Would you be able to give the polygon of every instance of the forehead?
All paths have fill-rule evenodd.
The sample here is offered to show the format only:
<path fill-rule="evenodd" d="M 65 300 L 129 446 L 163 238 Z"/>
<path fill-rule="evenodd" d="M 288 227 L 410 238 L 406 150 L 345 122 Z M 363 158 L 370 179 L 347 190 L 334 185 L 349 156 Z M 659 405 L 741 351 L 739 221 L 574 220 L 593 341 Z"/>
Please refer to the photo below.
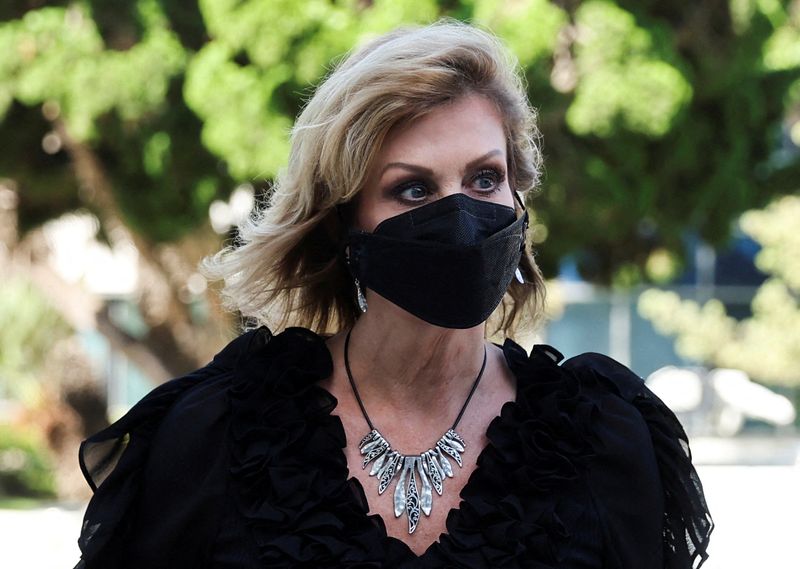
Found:
<path fill-rule="evenodd" d="M 505 134 L 502 116 L 493 102 L 484 96 L 471 94 L 444 105 L 437 106 L 428 113 L 412 121 L 398 124 L 390 130 L 376 156 L 376 166 L 401 159 L 407 161 L 412 160 L 424 164 L 434 158 L 447 158 L 469 154 L 480 155 L 484 153 L 486 148 L 502 148 L 505 153 Z"/>

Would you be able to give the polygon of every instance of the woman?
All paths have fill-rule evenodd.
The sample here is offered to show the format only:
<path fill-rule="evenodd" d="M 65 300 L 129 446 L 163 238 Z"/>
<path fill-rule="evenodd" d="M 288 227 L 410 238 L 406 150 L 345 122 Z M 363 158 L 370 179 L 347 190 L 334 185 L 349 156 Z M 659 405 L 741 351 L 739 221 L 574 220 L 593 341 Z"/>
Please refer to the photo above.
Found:
<path fill-rule="evenodd" d="M 235 339 L 204 368 L 156 388 L 119 421 L 81 444 L 81 467 L 95 494 L 88 508 L 80 540 L 83 567 L 436 567 L 683 568 L 704 561 L 712 524 L 683 430 L 673 414 L 625 366 L 595 353 L 564 361 L 553 347 L 536 345 L 530 355 L 508 338 L 501 346 L 487 341 L 487 319 L 508 335 L 523 316 L 540 312 L 543 280 L 526 246 L 527 214 L 519 194 L 536 187 L 541 162 L 534 117 L 511 59 L 493 36 L 466 25 L 447 22 L 421 28 L 398 30 L 374 40 L 345 60 L 321 85 L 296 122 L 289 162 L 266 207 L 241 229 L 241 246 L 226 249 L 205 263 L 209 276 L 226 279 L 226 302 L 258 325 Z"/>

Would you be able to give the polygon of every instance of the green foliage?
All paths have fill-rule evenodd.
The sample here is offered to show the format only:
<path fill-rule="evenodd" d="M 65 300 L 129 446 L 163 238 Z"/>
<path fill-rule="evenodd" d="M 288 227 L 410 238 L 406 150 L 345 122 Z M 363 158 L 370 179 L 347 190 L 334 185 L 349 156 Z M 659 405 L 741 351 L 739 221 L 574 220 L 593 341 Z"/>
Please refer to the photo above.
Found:
<path fill-rule="evenodd" d="M 278 111 L 270 109 L 270 102 L 276 89 L 291 77 L 290 68 L 285 64 L 277 65 L 266 75 L 251 66 L 243 67 L 232 61 L 233 53 L 223 45 L 210 43 L 197 54 L 187 72 L 185 90 L 186 100 L 189 106 L 204 119 L 202 135 L 204 144 L 213 152 L 225 158 L 227 166 L 235 177 L 265 176 L 275 172 L 286 159 L 288 148 L 287 134 L 291 126 L 291 120 Z"/>
<path fill-rule="evenodd" d="M 740 224 L 743 231 L 761 244 L 762 248 L 756 258 L 756 264 L 761 271 L 774 275 L 796 292 L 800 294 L 800 234 L 797 230 L 797 225 L 800 218 L 800 196 L 787 196 L 775 202 L 764 210 L 749 211 L 742 216 Z"/>
<path fill-rule="evenodd" d="M 152 241 L 171 241 L 207 223 L 207 207 L 215 199 L 227 197 L 238 182 L 270 180 L 286 162 L 290 128 L 305 100 L 339 57 L 364 41 L 404 23 L 426 23 L 443 16 L 473 21 L 496 31 L 519 58 L 543 130 L 546 171 L 542 195 L 534 205 L 538 222 L 549 239 L 540 245 L 539 261 L 550 276 L 563 256 L 573 255 L 587 280 L 628 285 L 651 279 L 663 280 L 671 271 L 653 271 L 653 254 L 679 267 L 683 248 L 681 236 L 688 227 L 715 245 L 727 240 L 731 223 L 745 209 L 764 206 L 772 196 L 795 191 L 800 172 L 798 154 L 776 153 L 787 110 L 800 101 L 800 24 L 785 0 L 701 0 L 690 7 L 674 0 L 558 2 L 550 0 L 373 0 L 200 0 L 197 4 L 175 0 L 75 0 L 28 10 L 26 2 L 0 12 L 0 49 L 6 56 L 0 60 L 0 138 L 22 140 L 0 158 L 0 174 L 15 179 L 22 188 L 22 228 L 73 207 L 76 187 L 65 150 L 47 157 L 39 145 L 54 120 L 64 119 L 72 136 L 85 142 L 101 158 L 129 225 Z"/>
<path fill-rule="evenodd" d="M 285 163 L 288 153 L 288 135 L 295 117 L 302 105 L 302 98 L 325 73 L 332 61 L 366 38 L 388 30 L 401 23 L 424 22 L 435 18 L 437 10 L 434 2 L 423 0 L 401 3 L 384 0 L 375 2 L 367 9 L 359 8 L 356 2 L 333 3 L 328 0 L 310 0 L 298 3 L 293 0 L 261 1 L 203 0 L 200 5 L 211 39 L 192 59 L 186 71 L 185 94 L 187 105 L 203 119 L 203 142 L 213 152 L 224 159 L 233 176 L 239 179 L 273 177 Z"/>
<path fill-rule="evenodd" d="M 39 107 L 54 120 L 63 120 L 72 138 L 89 143 L 102 156 L 124 214 L 132 228 L 155 241 L 172 241 L 206 221 L 209 204 L 230 179 L 200 142 L 200 122 L 184 105 L 178 80 L 186 67 L 187 52 L 171 29 L 157 0 L 141 0 L 126 3 L 141 38 L 124 49 L 110 49 L 107 43 L 124 44 L 130 33 L 116 13 L 99 10 L 100 14 L 114 19 L 115 27 L 93 20 L 90 4 L 77 2 L 65 8 L 44 8 L 27 12 L 23 17 L 0 25 L 0 47 L 8 55 L 0 63 L 0 106 L 6 93 L 31 109 Z M 53 165 L 60 157 L 48 157 L 38 142 L 49 132 L 40 115 L 5 105 L 4 112 L 13 114 L 0 127 L 0 136 L 20 140 L 19 125 L 26 125 L 22 138 L 29 143 L 15 146 L 0 161 L 0 173 L 15 179 L 22 185 L 21 224 L 23 230 L 75 207 L 76 183 L 60 164 Z M 101 29 L 124 36 L 101 37 Z M 209 178 L 213 179 L 214 193 L 208 193 Z M 34 167 L 33 162 L 50 162 L 44 167 Z"/>
<path fill-rule="evenodd" d="M 492 30 L 503 39 L 506 44 L 515 54 L 523 68 L 528 68 L 542 64 L 556 50 L 558 35 L 568 20 L 568 14 L 557 6 L 546 0 L 534 0 L 527 2 L 505 2 L 501 0 L 480 0 L 475 3 L 473 18 L 475 22 Z"/>
<path fill-rule="evenodd" d="M 653 251 L 668 250 L 681 263 L 682 251 L 681 235 L 690 228 L 715 245 L 728 239 L 731 221 L 743 210 L 764 205 L 773 195 L 796 190 L 800 169 L 796 154 L 782 163 L 774 160 L 779 131 L 786 112 L 786 93 L 799 74 L 798 66 L 777 71 L 764 68 L 763 47 L 785 29 L 797 30 L 797 22 L 765 15 L 766 2 L 741 15 L 736 29 L 723 8 L 705 2 L 695 7 L 688 18 L 685 3 L 620 2 L 618 6 L 593 2 L 581 4 L 587 27 L 600 30 L 588 39 L 577 41 L 577 70 L 590 69 L 577 84 L 566 114 L 572 135 L 543 133 L 551 148 L 541 218 L 556 238 L 543 245 L 545 272 L 554 270 L 547 264 L 567 254 L 574 255 L 584 276 L 597 282 L 616 281 L 619 270 L 631 274 L 626 264 L 646 265 Z M 661 74 L 657 83 L 641 83 L 640 78 L 651 72 Z M 781 13 L 787 13 L 785 4 L 769 3 Z M 590 96 L 582 100 L 581 92 L 596 85 Z M 584 100 L 589 111 L 578 113 Z"/>
<path fill-rule="evenodd" d="M 671 36 L 658 23 L 650 29 L 638 26 L 633 15 L 608 1 L 595 0 L 581 4 L 575 16 L 579 35 L 576 47 L 576 65 L 580 79 L 566 117 L 568 124 L 574 133 L 582 136 L 592 134 L 606 138 L 612 136 L 618 129 L 655 138 L 661 137 L 671 129 L 680 113 L 685 110 L 692 97 L 692 88 L 684 74 L 668 61 L 679 59 L 670 46 Z"/>
<path fill-rule="evenodd" d="M 752 377 L 768 383 L 799 386 L 800 382 L 800 252 L 800 235 L 797 231 L 797 221 L 800 217 L 800 196 L 786 196 L 774 202 L 764 209 L 745 212 L 739 225 L 743 231 L 762 245 L 756 259 L 758 267 L 772 276 L 758 290 L 751 303 L 752 317 L 738 322 L 727 314 L 724 305 L 716 299 L 702 305 L 690 300 L 681 300 L 677 293 L 652 289 L 642 294 L 639 301 L 639 311 L 659 332 L 676 337 L 676 351 L 684 357 L 711 365 L 742 369 Z"/>
<path fill-rule="evenodd" d="M 113 111 L 123 120 L 136 120 L 163 103 L 169 81 L 184 65 L 185 54 L 177 39 L 166 27 L 155 0 L 139 2 L 140 17 L 148 23 L 147 32 L 141 41 L 126 51 L 106 50 L 95 23 L 85 9 L 77 4 L 68 8 L 44 8 L 29 12 L 22 18 L 0 27 L 0 47 L 6 55 L 0 64 L 0 75 L 4 78 L 6 103 L 15 98 L 26 105 L 36 105 L 48 101 L 56 103 L 73 136 L 81 140 L 96 136 L 95 123 L 101 117 Z M 0 111 L 9 109 L 7 104 Z"/>
<path fill-rule="evenodd" d="M 13 140 L 13 144 L 3 145 L 3 150 L 0 154 L 0 177 L 14 177 L 22 191 L 20 195 L 19 208 L 20 213 L 19 224 L 22 233 L 51 219 L 56 215 L 79 208 L 81 203 L 78 191 L 78 184 L 65 151 L 52 155 L 42 151 L 42 139 L 51 131 L 51 126 L 38 109 L 32 110 L 15 101 L 0 124 L 0 140 Z"/>
<path fill-rule="evenodd" d="M 715 356 L 722 346 L 731 341 L 735 334 L 736 322 L 726 314 L 725 307 L 719 300 L 713 299 L 701 306 L 693 301 L 684 301 L 674 292 L 655 289 L 646 290 L 640 297 L 638 305 L 642 316 L 652 321 L 656 330 L 665 335 L 676 335 L 676 350 L 682 357 L 710 364 L 714 362 Z"/>
<path fill-rule="evenodd" d="M 51 462 L 46 447 L 35 437 L 9 425 L 0 425 L 0 494 L 3 498 L 12 497 L 53 498 L 56 494 Z"/>
<path fill-rule="evenodd" d="M 49 304 L 42 294 L 27 281 L 21 278 L 14 278 L 0 281 L 0 397 L 9 397 L 30 404 L 35 403 L 39 393 L 41 379 L 40 374 L 47 356 L 57 341 L 71 334 L 71 328 Z"/>

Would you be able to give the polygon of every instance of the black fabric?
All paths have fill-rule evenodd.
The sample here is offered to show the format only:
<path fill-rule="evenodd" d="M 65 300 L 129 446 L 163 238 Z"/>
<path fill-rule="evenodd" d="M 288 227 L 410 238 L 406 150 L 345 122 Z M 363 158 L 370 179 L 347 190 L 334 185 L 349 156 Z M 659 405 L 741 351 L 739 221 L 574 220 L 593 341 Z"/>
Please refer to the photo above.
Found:
<path fill-rule="evenodd" d="M 516 401 L 507 403 L 486 430 L 490 444 L 480 452 L 478 464 L 461 493 L 461 505 L 449 513 L 446 533 L 419 558 L 401 541 L 387 535 L 381 517 L 368 515 L 363 488 L 355 478 L 348 479 L 343 426 L 333 412 L 337 401 L 317 383 L 332 372 L 332 359 L 322 338 L 305 329 L 294 328 L 274 336 L 264 327 L 236 338 L 203 369 L 164 384 L 142 399 L 123 419 L 83 442 L 79 453 L 82 469 L 95 490 L 79 541 L 85 568 L 263 568 L 268 567 L 441 568 L 688 568 L 703 562 L 712 526 L 682 428 L 673 415 L 630 370 L 606 357 L 589 353 L 559 365 L 560 353 L 548 346 L 535 346 L 530 355 L 509 339 L 501 348 L 518 382 Z"/>
<path fill-rule="evenodd" d="M 352 274 L 365 286 L 428 323 L 449 328 L 468 328 L 484 322 L 500 303 L 519 265 L 523 249 L 527 222 L 527 210 L 518 220 L 512 207 L 473 198 L 459 192 L 380 222 L 373 233 L 351 229 L 348 238 L 348 266 Z"/>
<path fill-rule="evenodd" d="M 663 555 L 670 569 L 684 567 L 683 559 L 699 559 L 701 563 L 707 558 L 707 544 L 714 525 L 706 503 L 700 478 L 693 466 L 688 438 L 680 422 L 664 403 L 629 369 L 603 354 L 589 353 L 570 359 L 564 365 L 596 390 L 609 390 L 619 396 L 609 401 L 625 401 L 635 406 L 647 426 L 658 468 L 665 502 L 663 524 Z M 643 475 L 635 480 L 646 480 Z"/>

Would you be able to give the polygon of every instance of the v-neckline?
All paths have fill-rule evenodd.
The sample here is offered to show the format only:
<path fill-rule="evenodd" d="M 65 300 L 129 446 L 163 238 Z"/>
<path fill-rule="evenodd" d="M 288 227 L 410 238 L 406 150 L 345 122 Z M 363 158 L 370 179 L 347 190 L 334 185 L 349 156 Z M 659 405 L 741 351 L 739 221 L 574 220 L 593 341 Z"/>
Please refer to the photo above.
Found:
<path fill-rule="evenodd" d="M 530 354 L 509 338 L 500 347 L 516 382 L 516 398 L 503 404 L 499 416 L 488 422 L 485 447 L 477 454 L 476 465 L 459 494 L 460 500 L 437 538 L 417 555 L 401 538 L 389 536 L 382 518 L 371 516 L 360 479 L 357 485 L 348 471 L 346 437 L 339 415 L 333 416 L 335 397 L 321 384 L 333 371 L 331 352 L 320 336 L 305 328 L 291 328 L 273 337 L 266 327 L 247 344 L 247 352 L 236 360 L 230 396 L 231 414 L 231 452 L 230 473 L 236 487 L 235 500 L 259 544 L 259 557 L 269 564 L 279 559 L 307 560 L 318 555 L 321 567 L 361 566 L 365 561 L 404 569 L 447 566 L 496 567 L 520 558 L 548 561 L 557 568 L 556 549 L 570 537 L 555 510 L 563 497 L 557 490 L 576 481 L 595 452 L 589 427 L 595 403 L 581 397 L 580 379 L 557 364 L 562 356 L 547 345 L 534 346 Z"/>
<path fill-rule="evenodd" d="M 369 500 L 366 492 L 360 480 L 348 470 L 348 476 L 343 480 L 350 490 L 348 496 L 353 504 L 362 507 L 359 497 L 355 493 L 355 488 L 363 494 L 365 501 L 363 507 L 367 510 L 366 517 L 377 516 L 382 522 L 374 527 L 380 534 L 381 540 L 387 543 L 393 543 L 403 548 L 407 557 L 418 563 L 429 557 L 440 544 L 442 539 L 454 536 L 452 525 L 458 527 L 458 523 L 452 523 L 463 514 L 463 506 L 468 500 L 464 495 L 469 496 L 469 492 L 476 483 L 483 457 L 493 445 L 489 432 L 492 425 L 502 419 L 499 413 L 488 424 L 484 433 L 488 442 L 480 451 L 476 459 L 476 465 L 459 493 L 459 502 L 457 506 L 450 508 L 445 519 L 445 530 L 418 555 L 402 539 L 389 535 L 386 528 L 386 524 L 380 514 L 369 514 Z M 520 386 L 521 378 L 515 372 L 507 350 L 511 348 L 510 344 L 515 344 L 510 339 L 506 339 L 502 345 L 492 342 L 493 345 L 501 349 L 507 366 L 515 378 L 515 398 L 504 403 L 501 408 L 501 413 L 507 406 L 518 407 L 521 391 Z M 331 418 L 344 435 L 344 446 L 336 450 L 340 453 L 340 459 L 347 465 L 347 457 L 345 450 L 349 444 L 346 431 L 339 415 L 334 413 L 338 405 L 338 399 L 317 381 L 314 385 L 329 397 L 333 404 L 329 411 Z M 322 342 L 326 349 L 334 361 L 326 342 Z"/>

